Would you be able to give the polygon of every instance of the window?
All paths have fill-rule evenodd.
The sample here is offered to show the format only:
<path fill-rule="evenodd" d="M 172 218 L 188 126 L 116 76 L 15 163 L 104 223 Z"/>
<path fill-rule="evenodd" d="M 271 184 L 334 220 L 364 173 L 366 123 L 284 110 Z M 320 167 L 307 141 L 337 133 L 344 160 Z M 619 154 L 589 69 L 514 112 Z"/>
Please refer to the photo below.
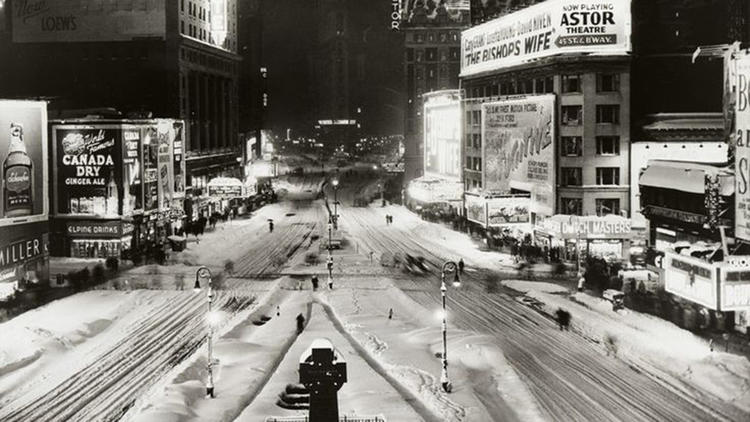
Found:
<path fill-rule="evenodd" d="M 569 198 L 561 197 L 560 213 L 568 215 L 582 215 L 582 198 Z"/>
<path fill-rule="evenodd" d="M 619 185 L 619 168 L 615 167 L 597 167 L 596 170 L 596 180 L 598 185 Z"/>
<path fill-rule="evenodd" d="M 472 118 L 472 113 L 470 110 L 466 110 L 465 115 L 466 113 L 466 117 L 465 117 L 467 125 L 471 125 L 473 123 Z"/>
<path fill-rule="evenodd" d="M 562 185 L 565 186 L 582 186 L 582 168 L 578 167 L 561 167 Z"/>
<path fill-rule="evenodd" d="M 429 61 L 436 61 L 437 59 L 437 48 L 427 48 L 426 51 L 426 60 Z"/>
<path fill-rule="evenodd" d="M 414 59 L 414 49 L 410 48 L 408 48 L 406 52 L 406 57 L 407 61 L 413 61 Z"/>
<path fill-rule="evenodd" d="M 582 125 L 582 116 L 583 110 L 581 105 L 577 105 L 575 106 L 561 106 L 562 117 L 561 124 L 564 125 Z"/>
<path fill-rule="evenodd" d="M 620 151 L 620 140 L 618 136 L 597 136 L 596 139 L 597 155 L 614 156 L 619 155 Z"/>
<path fill-rule="evenodd" d="M 179 23 L 181 24 L 181 28 L 180 30 L 181 34 L 185 34 L 185 23 L 186 22 L 182 21 Z"/>
<path fill-rule="evenodd" d="M 472 145 L 472 134 L 466 134 L 466 145 L 467 147 L 471 147 Z"/>
<path fill-rule="evenodd" d="M 473 134 L 472 135 L 472 146 L 475 148 L 481 148 L 481 138 L 480 134 L 475 133 Z"/>
<path fill-rule="evenodd" d="M 466 168 L 470 170 L 473 168 L 472 163 L 472 161 L 473 157 L 467 157 L 466 160 Z"/>
<path fill-rule="evenodd" d="M 475 163 L 476 168 L 474 168 L 478 171 L 482 171 L 482 161 L 481 157 L 477 157 Z"/>
<path fill-rule="evenodd" d="M 582 137 L 578 136 L 563 136 L 561 139 L 561 156 L 571 156 L 578 157 L 582 156 Z"/>
<path fill-rule="evenodd" d="M 597 123 L 619 124 L 619 113 L 620 105 L 597 105 Z"/>
<path fill-rule="evenodd" d="M 620 75 L 616 73 L 601 73 L 597 75 L 597 92 L 615 92 L 619 91 L 620 79 L 619 77 Z"/>
<path fill-rule="evenodd" d="M 620 203 L 619 199 L 613 198 L 607 198 L 605 199 L 596 199 L 596 212 L 597 216 L 604 216 L 610 214 L 620 214 Z"/>
<path fill-rule="evenodd" d="M 417 50 L 416 53 L 416 61 L 418 62 L 422 62 L 424 59 L 424 51 L 422 50 Z"/>
<path fill-rule="evenodd" d="M 185 0 L 181 0 L 181 12 L 184 12 Z"/>
<path fill-rule="evenodd" d="M 562 75 L 562 93 L 581 93 L 581 75 Z"/>
<path fill-rule="evenodd" d="M 476 124 L 481 124 L 481 110 L 474 110 L 473 112 L 472 110 L 473 123 Z"/>

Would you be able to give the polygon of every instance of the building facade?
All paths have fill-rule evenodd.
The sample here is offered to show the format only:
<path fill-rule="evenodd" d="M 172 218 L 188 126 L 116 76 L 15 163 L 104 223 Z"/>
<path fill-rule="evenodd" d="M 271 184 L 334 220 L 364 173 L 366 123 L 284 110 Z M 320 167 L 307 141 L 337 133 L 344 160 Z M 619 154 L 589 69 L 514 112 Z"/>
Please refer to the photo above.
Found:
<path fill-rule="evenodd" d="M 116 109 L 125 117 L 140 118 L 154 116 L 185 120 L 187 127 L 187 184 L 202 189 L 211 177 L 239 172 L 240 146 L 238 140 L 238 86 L 240 57 L 237 53 L 237 0 L 203 0 L 108 2 L 92 1 L 55 1 L 43 12 L 26 18 L 20 2 L 5 2 L 7 31 L 5 39 L 0 41 L 16 60 L 3 62 L 0 66 L 7 77 L 0 84 L 0 93 L 14 97 L 40 97 L 49 99 L 52 118 L 62 116 L 60 110 L 91 110 L 82 114 L 98 114 L 102 108 Z M 66 15 L 67 20 L 55 19 Z"/>
<path fill-rule="evenodd" d="M 458 76 L 460 69 L 460 34 L 469 24 L 468 2 L 454 1 L 430 8 L 422 2 L 409 0 L 402 11 L 402 22 L 399 27 L 404 37 L 404 48 L 403 69 L 405 93 L 404 116 L 405 168 L 404 183 L 423 175 L 423 148 L 423 94 L 434 91 L 459 88 Z"/>

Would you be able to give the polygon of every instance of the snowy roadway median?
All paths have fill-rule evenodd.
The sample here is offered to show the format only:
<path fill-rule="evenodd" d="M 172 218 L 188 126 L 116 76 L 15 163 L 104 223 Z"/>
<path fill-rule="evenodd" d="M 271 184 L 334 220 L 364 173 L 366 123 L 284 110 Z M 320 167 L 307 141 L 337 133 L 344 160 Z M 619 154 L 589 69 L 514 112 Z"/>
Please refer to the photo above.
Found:
<path fill-rule="evenodd" d="M 559 307 L 571 312 L 572 319 L 571 326 L 574 331 L 601 344 L 608 355 L 615 355 L 636 368 L 640 367 L 681 384 L 688 394 L 701 394 L 690 390 L 692 384 L 718 398 L 730 403 L 746 412 L 750 412 L 750 363 L 746 357 L 720 352 L 718 347 L 711 353 L 708 343 L 703 339 L 660 318 L 626 309 L 613 312 L 611 302 L 582 293 L 569 294 L 569 289 L 550 283 L 507 280 L 503 284 L 541 303 L 542 311 L 551 316 Z"/>

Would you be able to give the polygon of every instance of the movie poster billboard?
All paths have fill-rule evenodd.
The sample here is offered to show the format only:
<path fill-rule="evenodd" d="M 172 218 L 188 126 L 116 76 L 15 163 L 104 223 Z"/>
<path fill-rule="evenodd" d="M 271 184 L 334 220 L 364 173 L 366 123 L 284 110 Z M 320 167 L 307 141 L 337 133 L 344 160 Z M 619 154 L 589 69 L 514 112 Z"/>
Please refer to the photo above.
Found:
<path fill-rule="evenodd" d="M 735 236 L 740 239 L 750 240 L 750 55 L 737 53 L 735 60 L 737 81 L 736 86 L 735 120 L 736 124 L 735 155 L 736 188 L 735 193 Z"/>
<path fill-rule="evenodd" d="M 42 42 L 89 42 L 112 41 L 131 41 L 135 39 L 154 38 L 164 39 L 166 34 L 166 1 L 142 1 L 62 0 L 13 0 L 5 5 L 10 4 L 13 41 L 17 43 Z"/>
<path fill-rule="evenodd" d="M 121 127 L 116 125 L 54 125 L 52 130 L 54 143 L 56 147 L 54 152 L 56 197 L 56 213 L 61 214 L 113 217 L 120 215 L 120 192 L 122 170 L 122 149 L 120 142 L 122 135 Z"/>
<path fill-rule="evenodd" d="M 485 198 L 478 195 L 474 195 L 466 192 L 465 197 L 466 218 L 469 220 L 486 227 L 487 223 L 487 204 Z"/>
<path fill-rule="evenodd" d="M 47 192 L 48 188 L 47 133 L 47 108 L 45 102 L 29 101 L 11 101 L 1 100 L 0 105 L 0 163 L 2 164 L 0 186 L 0 227 L 25 223 L 47 221 L 49 208 Z"/>
<path fill-rule="evenodd" d="M 530 197 L 503 197 L 487 199 L 487 204 L 488 226 L 504 226 L 516 224 L 528 224 L 530 221 Z"/>
<path fill-rule="evenodd" d="M 159 204 L 159 139 L 156 125 L 148 125 L 144 129 L 142 144 L 143 156 L 143 174 L 144 212 L 158 210 Z"/>
<path fill-rule="evenodd" d="M 560 54 L 576 53 L 615 55 L 625 55 L 631 51 L 631 0 L 548 0 L 475 26 L 462 32 L 461 41 L 461 77 L 522 64 L 544 57 Z M 476 12 L 489 11 L 486 5 L 490 1 L 480 0 L 486 6 Z"/>
<path fill-rule="evenodd" d="M 175 133 L 172 120 L 159 120 L 157 124 L 157 138 L 158 148 L 157 146 L 158 171 L 157 175 L 158 179 L 158 209 L 163 210 L 170 208 L 173 197 L 173 192 L 174 184 L 172 168 L 173 167 L 172 146 L 175 137 Z"/>
<path fill-rule="evenodd" d="M 142 157 L 141 145 L 142 133 L 142 128 L 139 126 L 123 126 L 123 203 L 122 216 L 130 216 L 137 210 L 143 210 Z"/>
<path fill-rule="evenodd" d="M 482 153 L 484 165 L 483 184 L 485 190 L 510 194 L 512 189 L 529 192 L 531 196 L 530 211 L 544 215 L 553 215 L 555 207 L 555 95 L 541 95 L 482 104 Z"/>
<path fill-rule="evenodd" d="M 455 180 L 460 180 L 461 172 L 461 117 L 460 98 L 457 90 L 451 90 L 425 94 L 424 115 L 424 173 L 428 175 Z"/>

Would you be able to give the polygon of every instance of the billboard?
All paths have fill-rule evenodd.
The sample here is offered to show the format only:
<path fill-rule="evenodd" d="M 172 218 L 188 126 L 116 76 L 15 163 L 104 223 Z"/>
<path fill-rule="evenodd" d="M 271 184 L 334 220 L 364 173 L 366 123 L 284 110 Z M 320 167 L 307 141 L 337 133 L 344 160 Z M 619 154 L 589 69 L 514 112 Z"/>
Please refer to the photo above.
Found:
<path fill-rule="evenodd" d="M 424 115 L 424 175 L 431 175 L 460 181 L 461 171 L 461 111 L 459 93 L 455 90 L 425 94 Z"/>
<path fill-rule="evenodd" d="M 144 211 L 150 211 L 157 210 L 159 206 L 159 139 L 157 127 L 154 125 L 145 127 L 142 140 L 143 150 L 143 173 Z"/>
<path fill-rule="evenodd" d="M 165 39 L 166 23 L 165 2 L 149 0 L 135 1 L 69 0 L 13 0 L 11 4 L 11 14 L 13 42 L 20 43 L 55 42 L 88 42 L 111 41 L 130 41 L 136 39 L 149 38 Z"/>
<path fill-rule="evenodd" d="M 664 258 L 664 267 L 665 291 L 671 293 L 714 310 L 718 309 L 717 286 L 718 270 L 710 263 L 693 257 L 678 255 L 668 251 Z"/>
<path fill-rule="evenodd" d="M 469 220 L 482 225 L 483 226 L 487 226 L 487 204 L 484 198 L 480 196 L 466 193 L 465 198 L 466 218 Z"/>
<path fill-rule="evenodd" d="M 48 210 L 47 113 L 46 102 L 29 101 L 4 101 L 0 102 L 0 163 L 2 163 L 2 180 L 0 180 L 0 226 L 6 226 L 47 220 Z"/>
<path fill-rule="evenodd" d="M 745 53 L 737 55 L 735 60 L 737 80 L 736 87 L 737 96 L 735 106 L 736 132 L 735 147 L 735 173 L 736 177 L 735 218 L 735 237 L 750 241 L 750 107 L 750 55 Z"/>
<path fill-rule="evenodd" d="M 122 216 L 128 216 L 133 215 L 134 211 L 143 209 L 142 162 L 143 158 L 141 148 L 141 137 L 142 139 L 141 127 L 135 126 L 123 126 L 123 197 Z"/>
<path fill-rule="evenodd" d="M 174 198 L 184 198 L 186 186 L 185 185 L 186 167 L 185 156 L 185 140 L 184 121 L 174 121 L 172 126 L 174 133 L 171 145 L 172 149 L 172 154 L 173 163 L 172 167 L 173 173 L 173 194 Z"/>
<path fill-rule="evenodd" d="M 559 54 L 572 53 L 581 53 L 615 55 L 623 55 L 631 52 L 631 0 L 582 0 L 573 2 L 568 0 L 549 0 L 542 3 L 528 7 L 463 31 L 461 38 L 461 77 L 526 63 L 532 60 Z"/>
<path fill-rule="evenodd" d="M 487 199 L 487 220 L 489 226 L 504 226 L 512 224 L 528 224 L 530 221 L 530 198 L 526 197 L 503 197 Z"/>
<path fill-rule="evenodd" d="M 25 288 L 31 285 L 39 284 L 49 280 L 48 222 L 39 222 L 0 227 L 0 300 L 13 293 L 16 288 Z"/>
<path fill-rule="evenodd" d="M 482 153 L 484 165 L 483 178 L 483 185 L 486 190 L 511 194 L 511 188 L 531 193 L 530 211 L 545 215 L 553 215 L 555 207 L 555 112 L 555 95 L 541 95 L 482 104 Z"/>
<path fill-rule="evenodd" d="M 53 129 L 55 176 L 57 214 L 93 215 L 114 217 L 120 214 L 120 198 L 122 151 L 121 141 L 122 131 L 119 125 L 101 125 L 96 127 L 89 125 L 55 125 Z"/>

